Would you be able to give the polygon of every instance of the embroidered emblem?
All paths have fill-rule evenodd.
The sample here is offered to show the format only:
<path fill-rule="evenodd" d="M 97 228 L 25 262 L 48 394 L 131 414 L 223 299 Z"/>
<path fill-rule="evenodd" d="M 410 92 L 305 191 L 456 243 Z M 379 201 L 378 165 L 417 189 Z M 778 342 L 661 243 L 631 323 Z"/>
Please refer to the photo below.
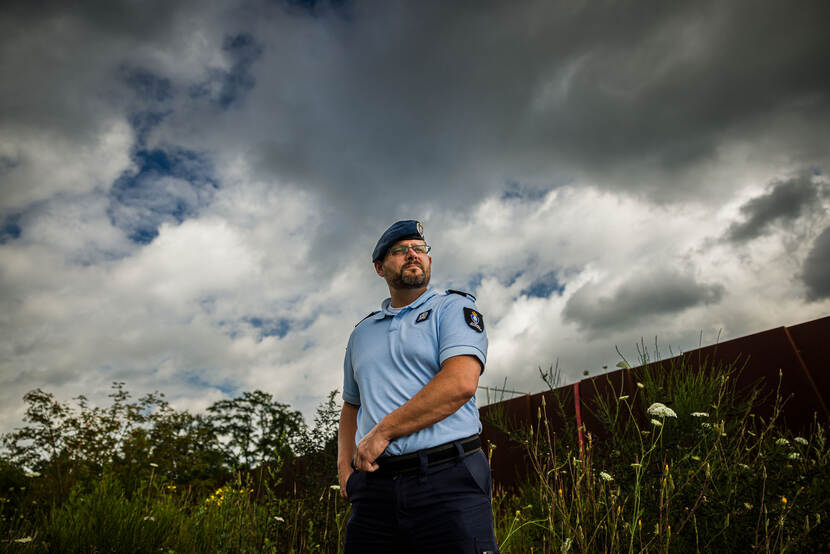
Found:
<path fill-rule="evenodd" d="M 416 222 L 417 226 L 417 231 L 420 236 L 423 237 L 423 227 L 420 221 L 418 221 Z"/>
<path fill-rule="evenodd" d="M 484 323 L 482 314 L 470 308 L 463 308 L 465 320 L 468 325 L 473 329 L 480 333 L 484 331 Z"/>
<path fill-rule="evenodd" d="M 431 309 L 426 311 L 419 314 L 416 318 L 415 323 L 419 323 L 427 320 L 431 314 Z"/>

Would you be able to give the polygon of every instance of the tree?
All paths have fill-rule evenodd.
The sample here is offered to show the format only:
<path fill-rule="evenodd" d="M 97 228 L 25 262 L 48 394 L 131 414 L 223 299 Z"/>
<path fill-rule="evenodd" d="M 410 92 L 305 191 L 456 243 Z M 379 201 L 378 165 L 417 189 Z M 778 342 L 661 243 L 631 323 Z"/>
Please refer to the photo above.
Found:
<path fill-rule="evenodd" d="M 275 401 L 272 395 L 259 390 L 245 392 L 239 397 L 215 402 L 207 410 L 211 417 L 211 421 L 220 442 L 227 464 L 234 469 L 250 469 L 256 466 L 293 456 L 298 437 L 304 426 L 302 415 L 285 404 Z"/>

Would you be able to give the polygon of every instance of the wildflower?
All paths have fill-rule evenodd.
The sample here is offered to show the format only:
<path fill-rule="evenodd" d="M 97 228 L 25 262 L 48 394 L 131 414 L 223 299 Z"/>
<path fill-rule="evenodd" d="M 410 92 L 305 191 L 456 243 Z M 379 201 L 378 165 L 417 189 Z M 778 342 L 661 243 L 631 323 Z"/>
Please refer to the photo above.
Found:
<path fill-rule="evenodd" d="M 562 552 L 567 552 L 569 551 L 572 544 L 572 539 L 568 536 L 563 543 Z"/>
<path fill-rule="evenodd" d="M 805 438 L 801 437 L 796 437 L 792 440 L 797 443 L 805 446 L 808 445 L 808 441 Z"/>
<path fill-rule="evenodd" d="M 285 519 L 282 517 L 278 516 L 274 516 L 274 519 L 278 522 L 285 522 Z"/>
<path fill-rule="evenodd" d="M 712 428 L 711 424 L 710 424 L 707 422 L 703 422 L 701 425 L 702 428 L 707 430 Z"/>
<path fill-rule="evenodd" d="M 145 516 L 143 519 L 143 521 L 155 521 L 154 517 L 152 516 Z"/>
<path fill-rule="evenodd" d="M 694 455 L 690 457 L 692 458 L 691 459 L 695 461 L 701 461 L 701 458 L 698 456 Z"/>
<path fill-rule="evenodd" d="M 340 486 L 335 484 L 336 485 L 330 485 L 330 489 L 332 490 L 339 491 L 341 487 Z"/>
<path fill-rule="evenodd" d="M 12 542 L 19 543 L 28 543 L 33 541 L 33 537 L 32 536 L 29 536 L 18 539 L 16 539 Z"/>
<path fill-rule="evenodd" d="M 752 504 L 745 502 L 744 501 L 744 506 L 747 510 L 751 510 L 753 508 Z"/>
<path fill-rule="evenodd" d="M 783 437 L 776 440 L 775 443 L 778 446 L 787 446 L 789 445 L 789 441 L 785 438 L 784 439 Z"/>
<path fill-rule="evenodd" d="M 149 465 L 154 468 L 158 468 L 159 467 L 158 464 L 154 463 L 155 462 L 150 462 Z"/>
<path fill-rule="evenodd" d="M 609 482 L 613 481 L 615 479 L 608 473 L 603 471 L 599 473 L 599 475 L 604 481 Z"/>
<path fill-rule="evenodd" d="M 619 397 L 619 401 L 623 401 L 628 399 L 629 397 L 629 395 L 624 395 Z"/>
<path fill-rule="evenodd" d="M 521 514 L 521 510 L 516 510 L 515 515 L 517 517 L 519 517 Z"/>
<path fill-rule="evenodd" d="M 631 464 L 630 464 L 632 468 L 638 469 L 642 466 L 641 465 L 640 463 L 633 463 Z"/>
<path fill-rule="evenodd" d="M 32 471 L 32 472 L 27 471 L 24 473 L 26 477 L 33 478 L 39 477 L 42 475 L 38 472 L 36 472 Z"/>
<path fill-rule="evenodd" d="M 638 526 L 641 530 L 642 526 L 642 520 L 640 519 L 638 519 Z"/>
<path fill-rule="evenodd" d="M 677 417 L 676 413 L 670 408 L 661 403 L 653 403 L 647 410 L 647 414 L 663 418 L 668 417 Z"/>
<path fill-rule="evenodd" d="M 707 412 L 692 412 L 690 415 L 693 417 L 698 417 L 696 418 L 703 417 L 709 417 L 709 413 Z"/>
<path fill-rule="evenodd" d="M 800 458 L 800 454 L 797 452 L 792 452 L 788 455 L 788 459 L 792 460 L 796 460 Z"/>
<path fill-rule="evenodd" d="M 739 463 L 738 466 L 745 470 L 749 470 L 750 468 L 747 464 L 741 463 Z"/>
<path fill-rule="evenodd" d="M 662 422 L 656 419 L 651 419 L 650 422 L 653 425 L 657 427 L 659 427 L 663 425 Z"/>
<path fill-rule="evenodd" d="M 558 489 L 558 493 L 560 496 L 563 495 L 563 490 L 564 489 L 560 488 Z"/>
<path fill-rule="evenodd" d="M 787 503 L 787 498 L 784 496 L 782 496 L 781 500 L 782 504 L 786 505 Z"/>
<path fill-rule="evenodd" d="M 637 382 L 636 385 L 639 389 L 644 389 L 645 387 L 645 385 L 643 383 L 639 382 Z"/>

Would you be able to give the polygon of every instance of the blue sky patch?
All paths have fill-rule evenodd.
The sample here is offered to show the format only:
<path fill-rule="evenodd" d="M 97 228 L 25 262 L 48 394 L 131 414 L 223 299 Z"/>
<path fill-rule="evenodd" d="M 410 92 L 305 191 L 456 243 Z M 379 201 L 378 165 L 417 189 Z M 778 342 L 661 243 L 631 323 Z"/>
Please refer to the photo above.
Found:
<path fill-rule="evenodd" d="M 22 231 L 20 224 L 21 214 L 11 214 L 5 218 L 0 229 L 0 244 L 4 244 L 11 240 L 19 238 Z"/>
<path fill-rule="evenodd" d="M 124 81 L 129 88 L 141 99 L 147 101 L 162 102 L 173 97 L 173 87 L 170 80 L 166 78 L 158 76 L 148 70 L 141 68 L 130 68 L 125 66 L 121 68 L 121 73 L 124 77 Z"/>
<path fill-rule="evenodd" d="M 530 297 L 546 298 L 550 297 L 552 293 L 556 293 L 557 295 L 561 296 L 565 288 L 565 284 L 558 282 L 556 272 L 549 272 L 533 281 L 529 286 L 522 290 L 520 294 L 526 295 Z"/>
<path fill-rule="evenodd" d="M 179 223 L 198 214 L 200 209 L 210 203 L 218 186 L 212 178 L 212 166 L 204 157 L 192 151 L 181 149 L 155 150 L 139 150 L 132 156 L 138 171 L 126 172 L 115 181 L 110 192 L 110 202 L 108 213 L 114 226 L 124 229 L 132 241 L 142 244 L 150 243 L 158 234 L 157 228 L 166 221 Z"/>
<path fill-rule="evenodd" d="M 206 388 L 217 389 L 229 396 L 236 394 L 238 387 L 231 385 L 228 380 L 218 383 L 212 383 L 207 381 L 202 378 L 202 373 L 195 371 L 187 371 L 184 375 L 184 381 L 189 385 L 202 389 Z"/>
<path fill-rule="evenodd" d="M 289 320 L 281 318 L 269 318 L 251 317 L 244 320 L 259 331 L 259 338 L 261 339 L 266 337 L 275 336 L 282 338 L 288 333 L 291 328 Z"/>
<path fill-rule="evenodd" d="M 190 96 L 195 99 L 206 99 L 218 105 L 223 109 L 227 109 L 240 99 L 246 92 L 253 88 L 255 79 L 251 70 L 253 63 L 260 58 L 264 50 L 250 33 L 241 33 L 225 38 L 223 49 L 228 54 L 232 61 L 230 69 L 226 71 L 214 70 L 207 81 L 195 86 L 190 89 Z"/>
<path fill-rule="evenodd" d="M 540 187 L 524 184 L 517 181 L 508 180 L 505 185 L 505 188 L 501 196 L 501 200 L 506 201 L 513 200 L 533 202 L 538 202 L 544 199 L 550 189 L 544 187 Z"/>

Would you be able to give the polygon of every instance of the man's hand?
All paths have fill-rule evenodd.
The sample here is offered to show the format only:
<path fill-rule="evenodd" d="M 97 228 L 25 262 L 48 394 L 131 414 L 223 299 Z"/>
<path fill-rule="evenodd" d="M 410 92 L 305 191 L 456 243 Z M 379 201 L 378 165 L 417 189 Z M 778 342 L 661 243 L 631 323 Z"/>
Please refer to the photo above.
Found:
<path fill-rule="evenodd" d="M 390 441 L 390 437 L 386 436 L 380 428 L 379 430 L 380 425 L 377 425 L 361 439 L 357 446 L 355 457 L 355 465 L 358 470 L 372 472 L 378 469 L 378 465 L 375 460 L 384 452 Z"/>
<path fill-rule="evenodd" d="M 350 465 L 345 467 L 339 467 L 338 474 L 339 484 L 340 488 L 339 492 L 341 497 L 348 500 L 347 486 L 347 482 L 352 473 L 355 471 Z"/>

